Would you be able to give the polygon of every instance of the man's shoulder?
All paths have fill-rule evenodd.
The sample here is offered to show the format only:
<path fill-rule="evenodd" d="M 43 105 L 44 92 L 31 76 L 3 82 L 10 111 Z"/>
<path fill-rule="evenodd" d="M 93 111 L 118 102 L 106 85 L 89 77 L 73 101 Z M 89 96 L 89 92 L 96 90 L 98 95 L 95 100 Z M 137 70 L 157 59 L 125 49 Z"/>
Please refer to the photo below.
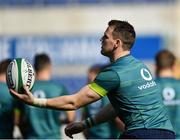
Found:
<path fill-rule="evenodd" d="M 125 73 L 128 71 L 134 71 L 144 68 L 148 69 L 148 68 L 143 62 L 139 60 L 134 58 L 135 59 L 133 59 L 127 63 L 126 64 L 118 63 L 114 63 L 107 68 L 106 70 L 110 71 L 114 71 L 119 73 L 123 72 L 122 73 L 126 72 Z"/>
<path fill-rule="evenodd" d="M 166 87 L 175 89 L 176 90 L 179 92 L 180 90 L 180 85 L 179 87 L 180 83 L 180 80 L 178 80 L 172 77 L 171 78 L 167 78 L 163 77 L 165 78 L 161 77 L 156 78 L 155 80 L 161 87 L 166 88 Z"/>
<path fill-rule="evenodd" d="M 169 77 L 158 77 L 154 79 L 158 82 L 164 82 L 169 83 L 167 82 L 172 83 L 180 83 L 180 80 L 175 79 L 177 78 Z"/>

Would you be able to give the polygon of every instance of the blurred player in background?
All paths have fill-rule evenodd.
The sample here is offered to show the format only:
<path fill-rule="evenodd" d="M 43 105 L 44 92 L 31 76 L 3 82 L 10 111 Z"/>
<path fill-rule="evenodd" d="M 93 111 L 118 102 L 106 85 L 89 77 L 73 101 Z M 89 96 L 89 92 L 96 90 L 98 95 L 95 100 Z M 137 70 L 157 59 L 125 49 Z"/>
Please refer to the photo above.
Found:
<path fill-rule="evenodd" d="M 160 85 L 161 89 L 161 93 L 164 101 L 165 106 L 166 105 L 170 119 L 175 131 L 177 140 L 178 139 L 180 139 L 180 99 L 180 82 L 173 77 L 173 73 L 176 60 L 175 56 L 170 51 L 166 50 L 163 50 L 158 53 L 157 54 L 155 58 L 156 62 L 156 72 L 157 76 L 156 81 Z"/>
<path fill-rule="evenodd" d="M 13 137 L 13 129 L 17 122 L 16 123 L 14 112 L 15 114 L 15 107 L 17 107 L 16 100 L 9 95 L 9 91 L 7 86 L 6 83 L 6 74 L 7 68 L 11 61 L 10 59 L 6 59 L 0 62 L 0 139 L 12 139 Z"/>
<path fill-rule="evenodd" d="M 61 125 L 62 125 L 60 121 L 60 111 L 37 108 L 26 105 L 25 104 L 22 114 L 22 119 L 24 123 L 22 126 L 22 130 L 25 138 L 32 139 L 43 139 L 47 138 L 48 139 L 59 139 L 61 138 L 60 129 Z M 58 96 L 66 95 L 67 91 L 64 86 L 55 84 L 50 81 L 51 77 L 52 66 L 51 63 L 49 56 L 45 54 L 39 54 L 35 56 L 34 62 L 34 66 L 36 74 L 36 79 L 32 92 L 35 97 L 40 98 L 50 98 Z M 74 121 L 75 117 L 75 115 L 74 111 L 70 111 L 72 112 L 67 112 L 67 118 L 68 122 L 70 122 Z M 25 128 L 26 125 L 26 130 Z"/>
<path fill-rule="evenodd" d="M 145 139 L 171 139 L 175 138 L 172 126 L 162 101 L 161 95 L 159 93 L 159 86 L 155 83 L 149 70 L 142 62 L 134 58 L 130 53 L 132 47 L 135 41 L 136 35 L 134 29 L 132 25 L 125 21 L 111 20 L 108 24 L 108 26 L 101 40 L 102 47 L 101 48 L 101 53 L 105 56 L 109 57 L 111 64 L 100 72 L 97 76 L 95 80 L 91 83 L 85 86 L 79 91 L 75 94 L 68 96 L 62 96 L 54 98 L 39 99 L 33 96 L 26 86 L 24 87 L 25 91 L 24 94 L 20 94 L 11 89 L 10 90 L 11 94 L 28 104 L 40 107 L 52 108 L 62 110 L 74 110 L 96 101 L 104 97 L 104 96 L 108 96 L 111 103 L 106 106 L 94 116 L 88 118 L 84 121 L 77 123 L 73 123 L 67 126 L 65 130 L 66 135 L 70 137 L 74 134 L 78 133 L 89 127 L 91 127 L 96 124 L 99 124 L 114 118 L 117 116 L 124 122 L 125 126 L 125 132 L 119 137 L 125 139 L 131 138 L 138 139 L 138 138 Z"/>
<path fill-rule="evenodd" d="M 92 128 L 88 129 L 85 132 L 84 130 L 84 134 L 87 139 L 115 139 L 119 136 L 120 132 L 117 129 L 123 125 L 121 124 L 120 123 L 119 127 L 117 125 L 118 125 L 115 121 L 115 120 L 119 118 L 117 118 L 114 120 L 112 120 L 102 124 L 96 126 Z M 93 103 L 85 106 L 83 109 L 83 120 L 94 115 L 102 109 L 100 108 L 102 108 L 109 103 L 109 101 L 107 97 L 105 97 Z M 89 84 L 94 81 L 94 80 L 99 72 L 106 67 L 103 65 L 93 65 L 93 66 L 89 68 L 88 73 L 88 82 Z M 121 128 L 121 132 L 123 129 L 124 128 Z"/>

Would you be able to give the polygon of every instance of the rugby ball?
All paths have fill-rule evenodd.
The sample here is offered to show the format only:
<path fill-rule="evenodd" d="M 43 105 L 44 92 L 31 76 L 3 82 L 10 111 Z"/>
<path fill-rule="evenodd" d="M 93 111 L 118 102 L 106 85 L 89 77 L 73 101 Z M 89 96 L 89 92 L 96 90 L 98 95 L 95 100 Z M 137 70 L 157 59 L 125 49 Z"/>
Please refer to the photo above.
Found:
<path fill-rule="evenodd" d="M 35 75 L 34 70 L 32 66 L 26 59 L 22 58 L 16 58 L 18 59 L 14 59 L 8 66 L 6 74 L 6 81 L 8 88 L 9 88 L 13 89 L 19 93 L 23 93 L 23 85 L 26 85 L 29 89 L 30 91 L 33 87 L 35 79 Z"/>

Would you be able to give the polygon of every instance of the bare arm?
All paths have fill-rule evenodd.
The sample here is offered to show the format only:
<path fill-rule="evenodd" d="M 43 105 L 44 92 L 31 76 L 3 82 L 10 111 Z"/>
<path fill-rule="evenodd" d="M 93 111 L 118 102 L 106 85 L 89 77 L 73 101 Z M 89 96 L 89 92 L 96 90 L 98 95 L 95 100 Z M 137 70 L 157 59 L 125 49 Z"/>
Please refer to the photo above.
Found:
<path fill-rule="evenodd" d="M 114 109 L 110 103 L 107 105 L 102 109 L 101 110 L 100 112 L 96 114 L 93 118 L 94 123 L 96 124 L 100 124 L 108 121 L 114 119 L 117 126 L 119 130 L 123 132 L 125 129 L 125 125 L 117 115 Z"/>
<path fill-rule="evenodd" d="M 109 104 L 104 107 L 96 114 L 90 119 L 88 118 L 87 120 L 79 122 L 72 123 L 66 126 L 65 131 L 66 135 L 72 138 L 73 138 L 72 135 L 78 133 L 82 132 L 83 131 L 87 128 L 94 126 L 92 125 L 97 125 L 108 121 L 113 119 L 117 116 L 114 109 L 111 104 Z M 122 125 L 121 127 L 124 128 L 124 124 L 122 122 L 121 126 Z"/>
<path fill-rule="evenodd" d="M 67 117 L 68 124 L 69 123 L 74 122 L 76 118 L 76 112 L 74 111 L 66 111 Z"/>
<path fill-rule="evenodd" d="M 47 107 L 53 108 L 61 110 L 75 110 L 83 106 L 92 102 L 94 102 L 101 98 L 101 96 L 96 93 L 87 86 L 83 87 L 80 91 L 75 94 L 66 96 L 62 96 L 54 98 L 48 99 L 47 102 Z"/>
<path fill-rule="evenodd" d="M 93 115 L 93 120 L 95 124 L 100 124 L 108 121 L 114 119 L 116 124 L 118 128 L 121 132 L 124 132 L 125 128 L 125 124 L 123 123 L 119 117 L 117 117 L 117 115 L 114 109 L 110 103 L 107 105 L 99 112 L 94 116 Z"/>
<path fill-rule="evenodd" d="M 117 116 L 114 109 L 110 103 L 109 104 L 102 108 L 98 113 L 93 116 L 93 120 L 95 124 L 100 124 L 108 121 L 115 118 Z"/>
<path fill-rule="evenodd" d="M 115 121 L 116 125 L 119 131 L 124 132 L 125 130 L 125 125 L 118 116 L 117 118 L 116 116 Z"/>
<path fill-rule="evenodd" d="M 45 99 L 40 99 L 34 98 L 32 94 L 27 88 L 28 87 L 24 87 L 26 93 L 20 94 L 15 91 L 11 89 L 10 90 L 11 94 L 21 100 L 27 104 L 40 107 L 44 107 L 49 108 L 61 110 L 75 110 L 83 106 L 92 102 L 94 102 L 100 99 L 101 97 L 101 96 L 92 90 L 87 86 L 85 86 L 78 92 L 72 95 L 62 96 L 57 97 L 53 98 Z"/>

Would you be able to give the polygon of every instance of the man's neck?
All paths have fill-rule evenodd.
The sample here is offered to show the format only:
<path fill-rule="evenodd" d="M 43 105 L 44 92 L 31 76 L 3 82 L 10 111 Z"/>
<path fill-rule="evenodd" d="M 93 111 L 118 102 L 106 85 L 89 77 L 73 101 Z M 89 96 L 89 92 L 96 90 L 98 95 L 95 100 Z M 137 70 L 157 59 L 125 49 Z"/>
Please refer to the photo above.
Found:
<path fill-rule="evenodd" d="M 0 82 L 6 82 L 6 77 L 3 73 L 1 76 L 0 74 Z"/>
<path fill-rule="evenodd" d="M 131 51 L 123 51 L 120 53 L 119 53 L 116 54 L 115 52 L 114 57 L 113 55 L 111 59 L 110 57 L 111 62 L 114 62 L 118 59 L 131 53 L 129 52 Z"/>
<path fill-rule="evenodd" d="M 50 80 L 50 76 L 49 72 L 45 71 L 41 71 L 43 72 L 37 72 L 36 75 L 36 80 L 40 80 L 45 81 Z"/>
<path fill-rule="evenodd" d="M 173 71 L 171 69 L 167 69 L 165 70 L 161 70 L 159 74 L 159 77 L 173 77 Z"/>

